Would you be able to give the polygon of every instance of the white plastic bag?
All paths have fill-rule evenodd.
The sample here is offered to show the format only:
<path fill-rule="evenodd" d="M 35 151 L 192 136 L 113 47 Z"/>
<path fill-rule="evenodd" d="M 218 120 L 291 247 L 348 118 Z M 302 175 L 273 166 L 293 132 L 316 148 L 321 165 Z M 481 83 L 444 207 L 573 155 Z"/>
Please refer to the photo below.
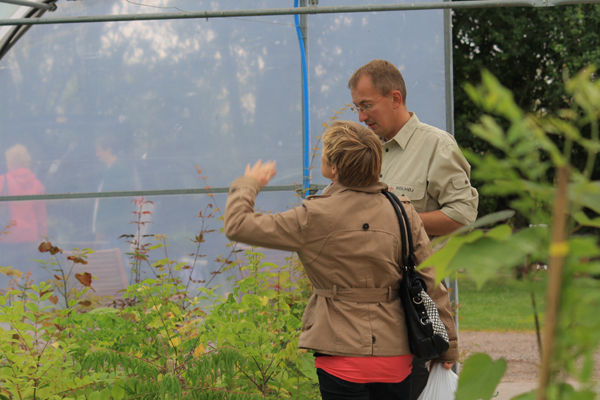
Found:
<path fill-rule="evenodd" d="M 431 369 L 427 383 L 423 391 L 417 400 L 455 400 L 455 394 L 458 384 L 458 376 L 451 370 L 446 370 L 441 363 L 435 363 L 432 369 Z"/>

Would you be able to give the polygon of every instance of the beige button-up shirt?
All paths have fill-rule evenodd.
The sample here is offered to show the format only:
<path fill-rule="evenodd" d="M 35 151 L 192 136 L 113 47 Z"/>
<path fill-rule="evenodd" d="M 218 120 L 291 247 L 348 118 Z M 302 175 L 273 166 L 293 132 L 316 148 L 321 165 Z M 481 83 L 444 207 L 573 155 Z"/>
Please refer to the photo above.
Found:
<path fill-rule="evenodd" d="M 418 213 L 439 210 L 451 219 L 464 225 L 474 222 L 477 215 L 478 191 L 470 185 L 470 166 L 451 135 L 439 129 L 420 122 L 416 115 L 411 112 L 411 117 L 394 138 L 383 143 L 383 161 L 380 181 L 386 183 L 397 196 L 407 196 Z"/>

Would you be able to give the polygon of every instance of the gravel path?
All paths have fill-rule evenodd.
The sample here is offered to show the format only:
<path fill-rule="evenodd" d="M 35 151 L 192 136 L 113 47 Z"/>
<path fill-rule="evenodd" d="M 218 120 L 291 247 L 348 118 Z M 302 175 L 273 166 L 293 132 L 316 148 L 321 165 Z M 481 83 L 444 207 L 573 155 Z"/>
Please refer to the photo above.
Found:
<path fill-rule="evenodd" d="M 539 367 L 539 352 L 535 333 L 523 333 L 509 332 L 505 333 L 493 332 L 469 332 L 459 331 L 459 343 L 461 355 L 460 360 L 466 359 L 469 355 L 482 352 L 490 355 L 492 359 L 504 358 L 508 363 L 507 370 L 501 382 L 517 382 L 536 381 Z M 596 353 L 595 371 L 596 379 L 600 379 L 600 353 Z"/>

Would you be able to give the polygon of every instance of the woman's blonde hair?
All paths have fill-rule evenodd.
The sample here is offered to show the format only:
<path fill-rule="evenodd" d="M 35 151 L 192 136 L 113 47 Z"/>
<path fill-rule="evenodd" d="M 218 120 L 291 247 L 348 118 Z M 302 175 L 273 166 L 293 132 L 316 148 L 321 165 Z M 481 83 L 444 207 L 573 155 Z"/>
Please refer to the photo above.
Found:
<path fill-rule="evenodd" d="M 323 143 L 323 151 L 329 165 L 335 165 L 338 170 L 338 182 L 347 187 L 359 187 L 366 186 L 379 182 L 382 160 L 382 145 L 380 140 L 372 131 L 356 122 L 348 121 L 335 121 L 327 128 L 322 137 Z"/>

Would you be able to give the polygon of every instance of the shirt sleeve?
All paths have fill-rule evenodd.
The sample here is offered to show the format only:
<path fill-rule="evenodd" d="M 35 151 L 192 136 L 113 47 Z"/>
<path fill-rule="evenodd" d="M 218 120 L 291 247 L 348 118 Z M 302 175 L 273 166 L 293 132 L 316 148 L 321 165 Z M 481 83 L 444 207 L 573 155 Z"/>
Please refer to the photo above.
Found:
<path fill-rule="evenodd" d="M 477 216 L 478 198 L 478 191 L 470 185 L 470 166 L 462 153 L 456 144 L 452 143 L 444 146 L 441 150 L 437 152 L 433 158 L 428 178 L 428 191 L 430 196 L 436 199 L 440 207 L 440 211 L 453 220 L 464 225 L 474 222 Z"/>
<path fill-rule="evenodd" d="M 304 244 L 306 240 L 306 230 L 308 223 L 308 212 L 304 206 L 295 208 L 282 213 L 270 214 L 262 214 L 254 212 L 255 199 L 260 191 L 260 183 L 253 178 L 241 177 L 234 181 L 230 187 L 225 214 L 225 235 L 231 240 L 252 245 L 287 251 L 298 251 Z"/>

